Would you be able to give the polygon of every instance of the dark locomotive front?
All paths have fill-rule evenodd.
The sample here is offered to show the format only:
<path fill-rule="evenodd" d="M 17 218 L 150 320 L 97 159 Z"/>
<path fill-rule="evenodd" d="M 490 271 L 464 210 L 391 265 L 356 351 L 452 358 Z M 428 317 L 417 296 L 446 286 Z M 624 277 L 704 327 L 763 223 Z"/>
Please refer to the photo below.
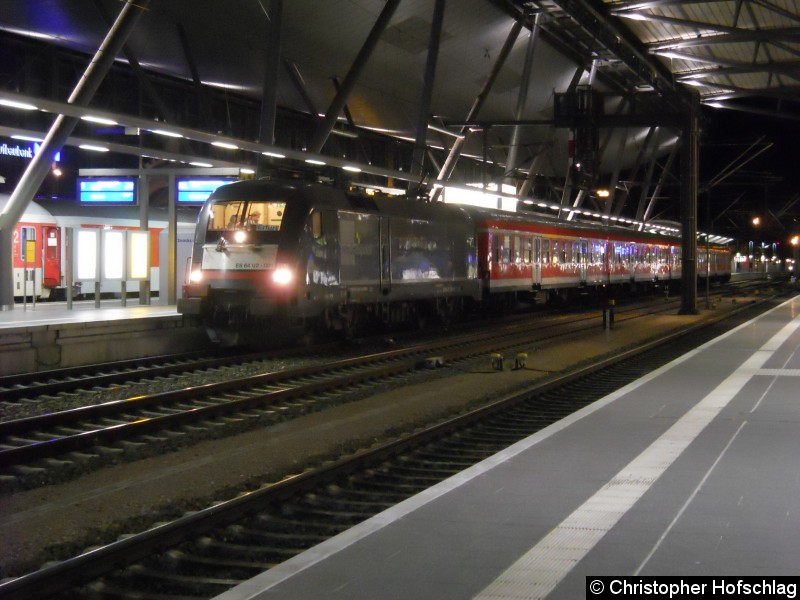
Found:
<path fill-rule="evenodd" d="M 353 331 L 375 323 L 383 325 L 432 318 L 452 318 L 465 309 L 465 304 L 480 298 L 474 226 L 468 213 L 459 208 L 304 183 L 283 183 L 261 180 L 220 187 L 209 199 L 198 218 L 190 281 L 178 306 L 180 313 L 202 317 L 214 335 L 235 339 L 240 332 L 284 332 L 293 328 Z"/>

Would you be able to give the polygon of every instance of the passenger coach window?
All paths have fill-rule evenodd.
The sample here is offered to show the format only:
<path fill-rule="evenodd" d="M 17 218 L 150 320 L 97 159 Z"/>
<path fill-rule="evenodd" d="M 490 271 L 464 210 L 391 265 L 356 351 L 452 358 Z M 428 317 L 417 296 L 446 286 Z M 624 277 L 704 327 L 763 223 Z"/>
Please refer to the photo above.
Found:
<path fill-rule="evenodd" d="M 523 259 L 524 263 L 529 264 L 532 262 L 532 242 L 531 238 L 525 238 L 523 244 Z"/>
<path fill-rule="evenodd" d="M 22 262 L 26 262 L 26 242 L 36 240 L 36 231 L 34 227 L 28 227 L 24 226 L 19 229 L 21 229 L 21 242 L 23 242 L 19 244 L 19 258 Z"/>
<path fill-rule="evenodd" d="M 502 258 L 502 262 L 506 264 L 510 263 L 511 257 L 511 236 L 505 235 L 507 236 L 503 236 Z"/>

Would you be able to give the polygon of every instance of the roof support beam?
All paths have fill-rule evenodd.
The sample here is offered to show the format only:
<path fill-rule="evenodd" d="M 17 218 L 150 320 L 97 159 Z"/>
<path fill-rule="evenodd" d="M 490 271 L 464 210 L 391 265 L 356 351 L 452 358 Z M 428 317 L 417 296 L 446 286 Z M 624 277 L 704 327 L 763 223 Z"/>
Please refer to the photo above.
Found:
<path fill-rule="evenodd" d="M 671 170 L 676 157 L 680 148 L 680 142 L 678 141 L 673 146 L 671 150 L 666 163 L 662 171 L 658 181 L 651 196 L 643 217 L 643 221 L 648 221 L 653 213 L 653 210 L 663 187 L 666 183 L 667 178 Z"/>
<path fill-rule="evenodd" d="M 634 73 L 644 82 L 650 85 L 669 100 L 678 100 L 679 104 L 686 104 L 685 91 L 673 84 L 671 74 L 664 66 L 650 58 L 637 40 L 627 31 L 615 26 L 607 10 L 602 6 L 588 0 L 552 0 L 555 4 L 601 44 L 615 55 Z"/>
<path fill-rule="evenodd" d="M 179 21 L 176 25 L 179 39 L 182 48 L 190 71 L 197 96 L 201 115 L 208 127 L 212 127 L 214 123 L 214 118 L 208 94 L 202 83 L 198 68 L 189 44 L 185 29 Z"/>
<path fill-rule="evenodd" d="M 720 26 L 713 26 L 720 33 L 687 39 L 678 39 L 671 41 L 660 42 L 647 45 L 648 50 L 652 55 L 665 51 L 718 44 L 725 44 L 755 42 L 759 41 L 770 43 L 785 42 L 796 43 L 800 42 L 800 28 L 790 28 L 751 30 Z M 678 24 L 682 26 L 698 29 L 705 29 L 704 24 L 687 21 Z"/>
<path fill-rule="evenodd" d="M 264 50 L 265 56 L 264 63 L 265 67 L 262 88 L 262 96 L 259 120 L 258 142 L 269 145 L 275 145 L 275 128 L 277 112 L 277 96 L 278 78 L 281 62 L 281 42 L 283 7 L 283 0 L 269 0 L 265 10 L 268 21 L 267 42 Z M 271 160 L 261 154 L 256 161 L 256 177 L 262 177 Z"/>
<path fill-rule="evenodd" d="M 147 73 L 141 66 L 133 51 L 129 48 L 127 44 L 123 44 L 121 50 L 125 56 L 136 78 L 142 86 L 147 96 L 154 105 L 161 119 L 167 122 L 172 122 L 175 116 L 164 101 L 153 83 L 148 76 Z M 103 19 L 111 28 L 113 21 L 99 0 L 95 0 L 95 6 Z"/>
<path fill-rule="evenodd" d="M 284 60 L 283 64 L 288 75 L 292 83 L 297 91 L 310 114 L 315 117 L 319 115 L 319 111 L 310 96 L 304 81 L 296 64 L 288 60 Z"/>
<path fill-rule="evenodd" d="M 542 13 L 539 13 L 535 16 L 533 25 L 530 32 L 516 107 L 514 115 L 515 120 L 521 120 L 525 112 L 534 56 L 536 47 L 536 43 L 540 35 L 541 27 Z M 505 168 L 506 176 L 514 182 L 514 171 L 516 166 L 520 139 L 520 126 L 515 126 L 512 131 L 510 146 Z"/>
<path fill-rule="evenodd" d="M 418 112 L 411 168 L 412 172 L 421 176 L 425 175 L 424 164 L 427 144 L 426 142 L 432 92 L 437 65 L 446 0 L 436 0 L 434 8 L 429 38 L 428 49 Z"/>
<path fill-rule="evenodd" d="M 505 62 L 523 26 L 523 19 L 516 19 L 498 56 L 479 94 L 475 99 L 467 117 L 465 121 L 470 122 L 475 120 L 491 90 L 497 77 Z M 469 128 L 465 125 L 461 129 L 462 136 L 456 139 L 437 178 L 438 181 L 445 182 L 450 178 L 463 149 Z"/>
<path fill-rule="evenodd" d="M 78 118 L 58 115 L 43 142 L 39 152 L 35 155 L 19 182 L 0 216 L 0 306 L 0 310 L 12 310 L 14 306 L 12 248 L 14 228 L 50 169 L 55 155 L 63 146 L 78 122 Z M 134 27 L 141 13 L 146 10 L 150 0 L 127 0 L 98 50 L 69 97 L 68 102 L 80 106 L 88 105 Z"/>
<path fill-rule="evenodd" d="M 656 155 L 658 151 L 657 139 L 652 146 L 650 159 L 646 173 L 640 189 L 640 197 L 635 217 L 637 221 L 644 221 L 644 218 L 646 206 L 645 206 L 655 170 L 657 159 Z"/>
<path fill-rule="evenodd" d="M 277 111 L 277 84 L 280 67 L 282 21 L 283 5 L 283 0 L 270 0 L 267 7 L 269 24 L 267 35 L 267 42 L 265 50 L 265 70 L 262 91 L 262 97 L 258 141 L 265 144 L 272 145 L 275 141 L 275 123 Z"/>
<path fill-rule="evenodd" d="M 387 27 L 401 0 L 387 0 L 385 5 L 341 85 L 341 89 L 332 102 L 325 115 L 323 122 L 314 134 L 308 146 L 309 152 L 319 153 L 330 135 L 337 120 L 375 48 L 380 37 Z"/>

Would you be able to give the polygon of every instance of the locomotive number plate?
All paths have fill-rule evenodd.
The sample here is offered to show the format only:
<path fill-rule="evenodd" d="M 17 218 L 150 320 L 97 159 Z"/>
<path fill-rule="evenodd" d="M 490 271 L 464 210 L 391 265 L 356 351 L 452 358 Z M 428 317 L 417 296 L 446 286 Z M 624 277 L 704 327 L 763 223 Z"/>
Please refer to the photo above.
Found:
<path fill-rule="evenodd" d="M 216 244 L 203 247 L 203 254 L 202 269 L 207 270 L 243 271 L 273 269 L 276 265 L 277 245 L 263 246 L 256 250 L 251 248 L 238 248 L 234 246 L 230 246 L 218 251 Z"/>

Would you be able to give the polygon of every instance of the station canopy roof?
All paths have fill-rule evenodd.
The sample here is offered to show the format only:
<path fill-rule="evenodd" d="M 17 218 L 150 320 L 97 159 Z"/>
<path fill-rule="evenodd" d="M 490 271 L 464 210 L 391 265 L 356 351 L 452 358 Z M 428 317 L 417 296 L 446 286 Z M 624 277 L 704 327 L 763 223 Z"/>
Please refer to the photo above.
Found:
<path fill-rule="evenodd" d="M 321 119 L 352 71 L 383 11 L 394 10 L 368 56 L 333 130 L 318 152 L 336 166 L 352 162 L 363 169 L 360 176 L 373 182 L 438 177 L 454 142 L 463 138 L 463 152 L 451 180 L 460 184 L 503 180 L 529 196 L 649 218 L 676 218 L 679 185 L 677 165 L 685 115 L 696 98 L 701 103 L 701 195 L 707 192 L 716 224 L 743 229 L 747 215 L 757 209 L 770 210 L 779 228 L 791 229 L 798 196 L 796 160 L 790 158 L 800 119 L 800 7 L 795 0 L 540 0 L 450 0 L 444 4 L 438 56 L 426 115 L 428 148 L 421 165 L 412 163 L 411 150 L 417 136 L 436 0 L 168 0 L 150 1 L 112 72 L 88 108 L 124 126 L 126 136 L 85 122 L 73 133 L 74 144 L 106 144 L 115 154 L 146 155 L 152 163 L 180 160 L 217 166 L 256 166 L 266 150 L 300 160 L 319 131 Z M 27 100 L 46 111 L 25 115 L 0 105 L 0 137 L 21 129 L 30 134 L 45 132 L 54 113 L 87 111 L 65 105 L 67 96 L 124 3 L 120 0 L 6 0 L 0 4 L 0 40 L 9 57 L 0 68 L 0 100 Z M 265 98 L 277 108 L 274 144 L 259 133 Z M 184 137 L 172 140 L 148 132 L 172 128 Z M 278 25 L 280 60 L 269 49 Z M 611 187 L 611 200 L 595 197 L 595 188 Z M 575 111 L 588 110 L 595 120 L 575 120 Z M 265 92 L 265 77 L 272 71 L 277 83 Z M 582 173 L 573 172 L 581 157 L 590 167 Z"/>

